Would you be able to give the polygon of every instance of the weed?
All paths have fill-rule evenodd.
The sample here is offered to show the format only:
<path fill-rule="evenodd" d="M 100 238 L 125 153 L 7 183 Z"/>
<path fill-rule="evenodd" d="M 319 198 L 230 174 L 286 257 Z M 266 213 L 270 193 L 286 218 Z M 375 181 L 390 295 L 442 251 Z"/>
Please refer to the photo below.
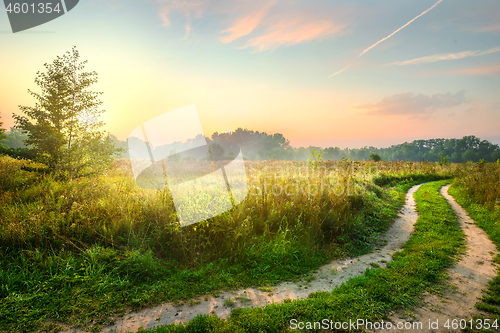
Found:
<path fill-rule="evenodd" d="M 224 305 L 227 307 L 232 307 L 235 305 L 235 301 L 232 298 L 228 297 L 230 298 L 226 298 L 224 302 Z"/>
<path fill-rule="evenodd" d="M 192 299 L 188 301 L 188 305 L 191 307 L 193 306 L 201 303 L 201 300 L 197 299 Z"/>
<path fill-rule="evenodd" d="M 306 277 L 305 280 L 308 284 L 309 283 L 315 279 L 315 276 L 314 275 L 310 275 Z"/>
<path fill-rule="evenodd" d="M 235 299 L 242 302 L 246 302 L 251 301 L 251 299 L 245 296 L 237 296 Z"/>

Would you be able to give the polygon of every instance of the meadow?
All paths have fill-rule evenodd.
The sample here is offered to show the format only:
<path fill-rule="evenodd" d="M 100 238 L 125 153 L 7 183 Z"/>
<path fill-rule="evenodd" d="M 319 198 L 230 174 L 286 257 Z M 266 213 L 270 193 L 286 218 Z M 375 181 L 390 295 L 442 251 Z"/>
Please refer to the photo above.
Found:
<path fill-rule="evenodd" d="M 99 177 L 63 180 L 43 171 L 43 166 L 29 161 L 0 157 L 0 259 L 2 267 L 0 274 L 0 331 L 23 332 L 56 330 L 62 325 L 77 326 L 96 331 L 113 321 L 113 316 L 167 301 L 184 302 L 195 296 L 249 286 L 271 286 L 285 280 L 298 280 L 331 259 L 349 257 L 368 252 L 377 246 L 377 237 L 389 227 L 403 203 L 405 193 L 413 184 L 455 177 L 453 187 L 463 195 L 493 214 L 498 214 L 499 165 L 494 163 L 460 164 L 421 162 L 362 162 L 349 160 L 296 162 L 274 161 L 246 162 L 249 191 L 247 198 L 235 208 L 209 220 L 184 227 L 179 226 L 172 198 L 168 190 L 146 190 L 135 185 L 128 160 L 116 160 L 111 170 Z M 375 318 L 391 307 L 414 304 L 411 299 L 427 285 L 417 280 L 407 295 L 400 296 L 400 301 L 389 301 L 374 313 Z M 498 301 L 497 282 L 485 304 Z M 306 304 L 294 302 L 287 306 L 309 308 Z M 438 271 L 425 281 L 437 282 Z M 436 265 L 446 267 L 452 261 L 441 260 Z M 437 206 L 444 204 L 432 194 L 426 200 L 438 200 Z M 403 289 L 414 282 L 403 280 Z M 449 257 L 454 250 L 444 250 Z"/>

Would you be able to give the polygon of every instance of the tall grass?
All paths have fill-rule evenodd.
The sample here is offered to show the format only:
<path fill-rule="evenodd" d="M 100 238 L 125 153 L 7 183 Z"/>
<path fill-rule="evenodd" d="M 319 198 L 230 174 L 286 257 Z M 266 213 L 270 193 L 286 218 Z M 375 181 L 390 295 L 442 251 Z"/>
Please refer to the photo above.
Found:
<path fill-rule="evenodd" d="M 456 179 L 453 185 L 460 187 L 464 194 L 468 197 L 471 202 L 483 205 L 490 210 L 500 209 L 500 163 L 496 163 L 466 163 L 456 170 Z"/>
<path fill-rule="evenodd" d="M 98 328 L 110 315 L 164 301 L 178 300 L 221 289 L 262 284 L 272 284 L 299 276 L 319 266 L 330 258 L 365 253 L 372 247 L 379 234 L 387 229 L 403 202 L 406 185 L 420 181 L 448 177 L 452 167 L 433 163 L 395 162 L 374 163 L 345 160 L 337 162 L 321 162 L 311 165 L 306 162 L 246 162 L 249 191 L 247 198 L 235 208 L 211 219 L 185 227 L 180 227 L 172 198 L 168 190 L 146 190 L 135 185 L 128 160 L 118 160 L 108 173 L 99 177 L 65 181 L 29 170 L 37 167 L 3 157 L 0 161 L 0 170 L 9 169 L 0 176 L 0 262 L 4 268 L 0 274 L 0 330 L 30 331 L 47 324 L 48 319 Z"/>
<path fill-rule="evenodd" d="M 371 196 L 382 193 L 376 186 L 391 184 L 395 181 L 408 180 L 442 172 L 436 164 L 402 163 L 381 163 L 375 164 L 348 161 L 336 162 L 323 162 L 320 168 L 312 169 L 302 162 L 247 162 L 248 178 L 250 186 L 248 198 L 235 209 L 203 222 L 182 228 L 178 225 L 174 204 L 168 190 L 157 191 L 143 189 L 135 185 L 127 160 L 116 161 L 114 169 L 102 177 L 81 179 L 73 181 L 58 181 L 49 174 L 36 179 L 33 173 L 21 170 L 24 163 L 4 157 L 0 162 L 0 183 L 4 191 L 0 196 L 0 242 L 10 248 L 33 249 L 70 247 L 81 251 L 94 244 L 105 246 L 152 249 L 156 255 L 194 264 L 198 261 L 211 260 L 215 257 L 233 257 L 243 249 L 251 247 L 258 237 L 270 241 L 278 231 L 293 230 L 286 233 L 292 238 L 297 236 L 304 245 L 337 239 L 349 228 L 369 202 Z"/>

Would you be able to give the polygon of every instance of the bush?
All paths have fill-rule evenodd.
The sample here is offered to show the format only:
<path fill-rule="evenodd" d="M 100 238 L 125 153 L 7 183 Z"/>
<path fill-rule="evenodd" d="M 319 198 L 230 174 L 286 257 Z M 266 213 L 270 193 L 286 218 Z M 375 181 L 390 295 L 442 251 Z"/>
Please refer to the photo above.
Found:
<path fill-rule="evenodd" d="M 381 161 L 381 156 L 378 154 L 372 153 L 370 156 L 370 160 L 376 162 Z"/>

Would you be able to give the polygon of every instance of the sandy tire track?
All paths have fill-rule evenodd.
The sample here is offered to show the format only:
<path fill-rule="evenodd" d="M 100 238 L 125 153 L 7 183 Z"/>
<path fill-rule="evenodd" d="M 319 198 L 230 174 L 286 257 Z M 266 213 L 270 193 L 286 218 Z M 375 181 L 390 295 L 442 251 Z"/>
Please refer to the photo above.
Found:
<path fill-rule="evenodd" d="M 116 324 L 105 328 L 100 332 L 107 333 L 119 333 L 129 331 L 136 332 L 139 328 L 150 329 L 162 325 L 174 323 L 188 322 L 197 315 L 213 313 L 222 318 L 228 317 L 233 308 L 244 307 L 259 307 L 274 302 L 280 302 L 286 299 L 293 299 L 306 298 L 310 293 L 318 291 L 330 291 L 350 278 L 364 274 L 367 268 L 372 268 L 371 264 L 376 264 L 385 267 L 387 262 L 391 261 L 393 253 L 400 250 L 410 237 L 414 229 L 414 224 L 418 218 L 415 201 L 413 195 L 421 185 L 415 185 L 406 193 L 406 203 L 388 231 L 380 236 L 380 243 L 384 245 L 370 253 L 356 258 L 344 260 L 335 260 L 319 268 L 314 274 L 314 279 L 309 282 L 284 282 L 265 291 L 258 288 L 249 288 L 221 293 L 218 298 L 208 295 L 196 298 L 193 307 L 186 304 L 181 306 L 170 303 L 166 303 L 152 308 L 146 308 L 140 311 L 128 313 L 120 318 L 116 318 Z M 85 331 L 75 328 L 70 328 L 61 332 L 70 333 L 79 333 Z M 227 298 L 231 298 L 235 303 L 233 307 L 224 306 Z"/>
<path fill-rule="evenodd" d="M 418 321 L 423 323 L 423 330 L 417 332 L 450 332 L 442 325 L 449 319 L 470 319 L 471 315 L 484 313 L 474 307 L 481 297 L 489 281 L 496 276 L 497 266 L 491 261 L 498 252 L 496 246 L 492 243 L 485 232 L 475 224 L 475 221 L 470 218 L 464 208 L 460 206 L 448 192 L 450 185 L 441 187 L 440 192 L 449 203 L 456 214 L 459 223 L 466 236 L 466 252 L 454 266 L 447 270 L 448 280 L 441 296 L 428 294 L 423 299 L 423 306 L 414 309 L 412 314 L 393 314 L 390 318 L 393 323 L 405 321 Z M 434 322 L 439 319 L 439 329 L 432 329 L 428 328 L 429 319 Z M 381 330 L 378 332 L 393 332 L 396 330 Z M 400 330 L 398 331 L 414 331 L 410 330 Z"/>

